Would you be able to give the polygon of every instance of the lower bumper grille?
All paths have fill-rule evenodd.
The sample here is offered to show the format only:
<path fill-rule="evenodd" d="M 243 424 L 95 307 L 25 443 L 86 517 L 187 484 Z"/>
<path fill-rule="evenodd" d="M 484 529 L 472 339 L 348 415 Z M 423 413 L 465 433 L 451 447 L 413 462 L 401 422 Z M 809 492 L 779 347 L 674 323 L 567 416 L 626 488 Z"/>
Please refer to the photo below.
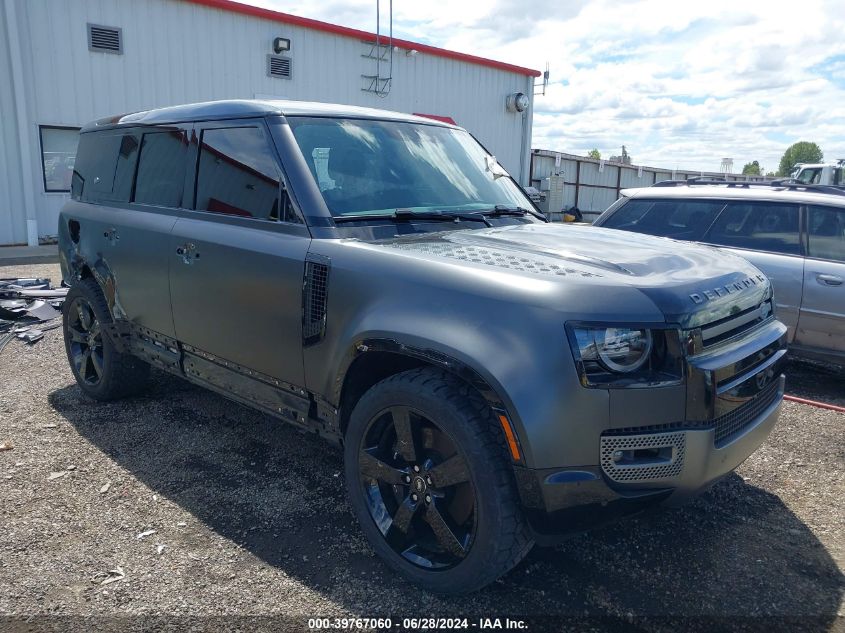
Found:
<path fill-rule="evenodd" d="M 714 420 L 715 426 L 715 436 L 714 443 L 718 447 L 728 443 L 732 438 L 741 432 L 775 402 L 779 394 L 779 383 L 776 379 L 751 400 L 734 410 Z"/>
<path fill-rule="evenodd" d="M 649 480 L 669 479 L 677 476 L 682 472 L 685 448 L 685 433 L 667 433 L 632 435 L 601 436 L 601 467 L 610 480 L 620 483 Z M 630 452 L 648 451 L 657 449 L 669 449 L 666 458 L 644 463 L 626 463 L 618 459 L 620 455 Z"/>

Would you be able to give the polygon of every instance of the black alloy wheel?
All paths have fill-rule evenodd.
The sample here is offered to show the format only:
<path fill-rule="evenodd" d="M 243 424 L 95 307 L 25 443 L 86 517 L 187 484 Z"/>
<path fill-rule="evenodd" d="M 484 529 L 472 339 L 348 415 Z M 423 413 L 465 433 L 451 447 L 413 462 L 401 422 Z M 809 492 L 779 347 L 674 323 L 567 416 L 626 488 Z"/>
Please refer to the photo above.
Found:
<path fill-rule="evenodd" d="M 90 277 L 76 281 L 69 291 L 62 309 L 64 342 L 68 360 L 77 383 L 85 394 L 97 400 L 105 401 L 114 400 L 139 393 L 146 387 L 150 373 L 150 366 L 126 350 L 119 351 L 109 334 L 113 319 L 102 291 L 96 281 Z"/>
<path fill-rule="evenodd" d="M 441 570 L 453 567 L 464 559 L 472 546 L 476 528 L 476 498 L 466 460 L 451 437 L 421 412 L 405 406 L 393 406 L 376 415 L 370 422 L 361 442 L 358 462 L 359 478 L 371 517 L 393 551 L 414 565 L 431 570 Z"/>
<path fill-rule="evenodd" d="M 79 296 L 73 300 L 68 310 L 67 334 L 69 338 L 69 353 L 75 372 L 80 380 L 91 386 L 97 386 L 103 378 L 104 366 L 103 334 L 100 323 L 91 305 L 86 298 Z"/>

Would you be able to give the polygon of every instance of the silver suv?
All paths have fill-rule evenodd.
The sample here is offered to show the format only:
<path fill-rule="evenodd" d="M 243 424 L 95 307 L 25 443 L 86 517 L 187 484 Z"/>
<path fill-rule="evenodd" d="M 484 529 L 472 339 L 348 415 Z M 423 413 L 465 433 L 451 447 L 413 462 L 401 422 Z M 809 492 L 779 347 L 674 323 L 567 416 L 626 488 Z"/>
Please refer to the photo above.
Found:
<path fill-rule="evenodd" d="M 845 196 L 845 191 L 831 187 L 779 182 L 769 184 L 737 183 L 692 179 L 688 181 L 666 181 L 651 187 L 623 190 L 622 197 L 596 220 L 594 225 L 675 239 L 715 245 L 746 258 L 765 273 L 773 282 L 779 319 L 787 326 L 790 353 L 845 365 Z"/>

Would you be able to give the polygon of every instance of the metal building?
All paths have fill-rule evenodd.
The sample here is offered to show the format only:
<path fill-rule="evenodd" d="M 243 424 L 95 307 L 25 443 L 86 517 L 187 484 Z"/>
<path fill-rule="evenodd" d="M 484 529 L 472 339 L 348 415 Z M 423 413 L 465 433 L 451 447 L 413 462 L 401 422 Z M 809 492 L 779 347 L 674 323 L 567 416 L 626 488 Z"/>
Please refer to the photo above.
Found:
<path fill-rule="evenodd" d="M 528 184 L 534 79 L 539 71 L 389 37 L 383 19 L 379 35 L 223 0 L 0 0 L 0 240 L 0 244 L 30 243 L 56 234 L 57 213 L 68 197 L 79 128 L 87 122 L 106 116 L 176 104 L 228 98 L 281 98 L 361 105 L 451 119 L 471 132 L 524 184 Z"/>

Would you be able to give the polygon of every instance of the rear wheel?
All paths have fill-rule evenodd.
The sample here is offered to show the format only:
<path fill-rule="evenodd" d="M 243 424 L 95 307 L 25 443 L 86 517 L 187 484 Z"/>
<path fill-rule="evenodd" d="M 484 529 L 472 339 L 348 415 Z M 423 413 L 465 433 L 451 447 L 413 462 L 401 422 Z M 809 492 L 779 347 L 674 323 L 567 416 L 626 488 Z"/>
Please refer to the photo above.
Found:
<path fill-rule="evenodd" d="M 517 499 L 510 465 L 504 453 L 498 428 L 486 403 L 464 385 L 437 370 L 419 368 L 383 380 L 364 395 L 352 413 L 345 446 L 347 484 L 352 507 L 374 549 L 388 564 L 414 583 L 437 593 L 462 593 L 478 589 L 500 577 L 520 561 L 533 545 Z"/>
<path fill-rule="evenodd" d="M 98 400 L 112 400 L 137 393 L 146 387 L 150 369 L 146 363 L 128 354 L 118 352 L 104 328 L 113 321 L 100 288 L 92 278 L 80 280 L 68 293 L 63 308 L 63 329 L 67 356 L 76 381 L 86 394 Z"/>

